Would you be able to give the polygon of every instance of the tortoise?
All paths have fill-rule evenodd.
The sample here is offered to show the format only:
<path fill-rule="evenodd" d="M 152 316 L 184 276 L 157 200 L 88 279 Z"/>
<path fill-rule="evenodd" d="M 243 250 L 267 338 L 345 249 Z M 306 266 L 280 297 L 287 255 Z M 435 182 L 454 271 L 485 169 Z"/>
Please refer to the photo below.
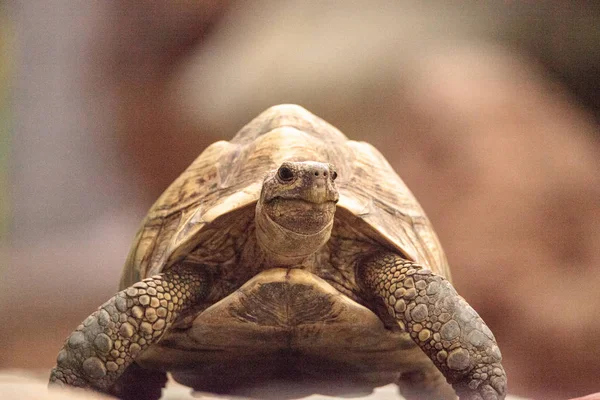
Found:
<path fill-rule="evenodd" d="M 81 323 L 66 341 L 51 372 L 50 383 L 88 388 L 126 398 L 160 398 L 168 370 L 176 381 L 200 391 L 240 394 L 257 386 L 293 382 L 311 392 L 341 394 L 396 382 L 405 398 L 460 399 L 504 399 L 507 380 L 495 338 L 482 319 L 452 287 L 447 259 L 427 217 L 411 192 L 379 151 L 368 143 L 352 141 L 334 127 L 297 105 L 280 105 L 269 108 L 240 130 L 230 142 L 220 141 L 209 146 L 158 199 L 143 222 L 123 269 L 119 292 Z"/>

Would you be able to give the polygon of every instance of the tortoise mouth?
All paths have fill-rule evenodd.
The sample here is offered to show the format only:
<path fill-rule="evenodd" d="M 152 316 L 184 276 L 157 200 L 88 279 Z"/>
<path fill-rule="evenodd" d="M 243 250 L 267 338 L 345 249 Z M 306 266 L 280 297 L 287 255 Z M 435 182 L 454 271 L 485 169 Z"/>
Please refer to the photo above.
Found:
<path fill-rule="evenodd" d="M 322 202 L 313 202 L 308 200 L 295 198 L 291 199 L 278 196 L 272 199 L 265 205 L 264 210 L 271 220 L 290 231 L 301 234 L 308 235 L 318 233 L 325 227 L 331 223 L 335 213 L 337 200 L 330 200 Z"/>
<path fill-rule="evenodd" d="M 338 199 L 326 199 L 324 200 L 312 198 L 284 197 L 286 196 L 275 196 L 265 203 L 282 202 L 289 202 L 288 204 L 291 206 L 306 207 L 312 207 L 321 205 L 322 206 L 326 206 L 330 203 L 335 204 L 338 202 Z"/>

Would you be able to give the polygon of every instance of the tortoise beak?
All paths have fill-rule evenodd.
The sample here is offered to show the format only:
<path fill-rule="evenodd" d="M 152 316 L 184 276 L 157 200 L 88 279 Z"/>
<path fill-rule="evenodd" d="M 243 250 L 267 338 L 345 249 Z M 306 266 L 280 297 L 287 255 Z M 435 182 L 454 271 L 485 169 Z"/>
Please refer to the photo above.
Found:
<path fill-rule="evenodd" d="M 320 179 L 315 179 L 313 185 L 306 192 L 303 200 L 313 203 L 319 204 L 329 202 L 333 202 L 337 203 L 339 197 L 337 192 L 335 189 L 331 190 L 330 185 L 326 178 L 318 178 Z"/>

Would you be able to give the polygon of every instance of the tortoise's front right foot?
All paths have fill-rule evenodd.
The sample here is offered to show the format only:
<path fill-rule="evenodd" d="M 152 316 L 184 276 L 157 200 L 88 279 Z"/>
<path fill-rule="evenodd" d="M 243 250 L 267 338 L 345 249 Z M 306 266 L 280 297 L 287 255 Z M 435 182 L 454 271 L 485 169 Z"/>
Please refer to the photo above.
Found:
<path fill-rule="evenodd" d="M 205 296 L 207 291 L 207 280 L 204 273 L 188 266 L 176 266 L 165 273 L 148 278 L 118 293 L 87 318 L 77 328 L 66 341 L 57 358 L 57 365 L 52 371 L 50 377 L 50 385 L 90 388 L 110 394 L 117 380 L 141 352 L 160 339 L 179 314 Z"/>
<path fill-rule="evenodd" d="M 389 313 L 428 356 L 451 384 L 461 400 L 500 400 L 505 398 L 507 378 L 501 363 L 501 355 L 493 334 L 472 307 L 459 295 L 448 281 L 419 265 L 392 254 L 384 254 L 367 261 L 359 271 L 359 278 L 368 295 L 378 299 L 385 304 Z"/>

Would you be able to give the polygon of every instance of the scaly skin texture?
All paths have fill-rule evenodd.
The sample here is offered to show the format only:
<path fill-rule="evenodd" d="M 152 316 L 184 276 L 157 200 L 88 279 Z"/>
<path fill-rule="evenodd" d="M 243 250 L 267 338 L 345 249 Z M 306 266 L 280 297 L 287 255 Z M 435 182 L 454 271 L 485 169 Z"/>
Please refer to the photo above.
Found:
<path fill-rule="evenodd" d="M 185 266 L 176 266 L 165 273 L 145 279 L 118 293 L 87 318 L 83 322 L 67 339 L 57 358 L 57 366 L 51 371 L 50 384 L 67 385 L 79 387 L 90 387 L 103 392 L 114 394 L 114 386 L 118 379 L 139 354 L 151 345 L 157 342 L 180 314 L 205 296 L 207 291 L 207 279 L 204 273 L 196 268 Z"/>
<path fill-rule="evenodd" d="M 492 333 L 479 316 L 445 279 L 418 265 L 393 254 L 384 254 L 367 261 L 358 271 L 361 282 L 367 294 L 384 302 L 391 316 L 395 318 L 401 328 L 407 331 L 415 342 L 428 356 L 451 384 L 461 399 L 476 400 L 499 400 L 505 398 L 507 377 L 501 363 L 501 354 Z"/>

